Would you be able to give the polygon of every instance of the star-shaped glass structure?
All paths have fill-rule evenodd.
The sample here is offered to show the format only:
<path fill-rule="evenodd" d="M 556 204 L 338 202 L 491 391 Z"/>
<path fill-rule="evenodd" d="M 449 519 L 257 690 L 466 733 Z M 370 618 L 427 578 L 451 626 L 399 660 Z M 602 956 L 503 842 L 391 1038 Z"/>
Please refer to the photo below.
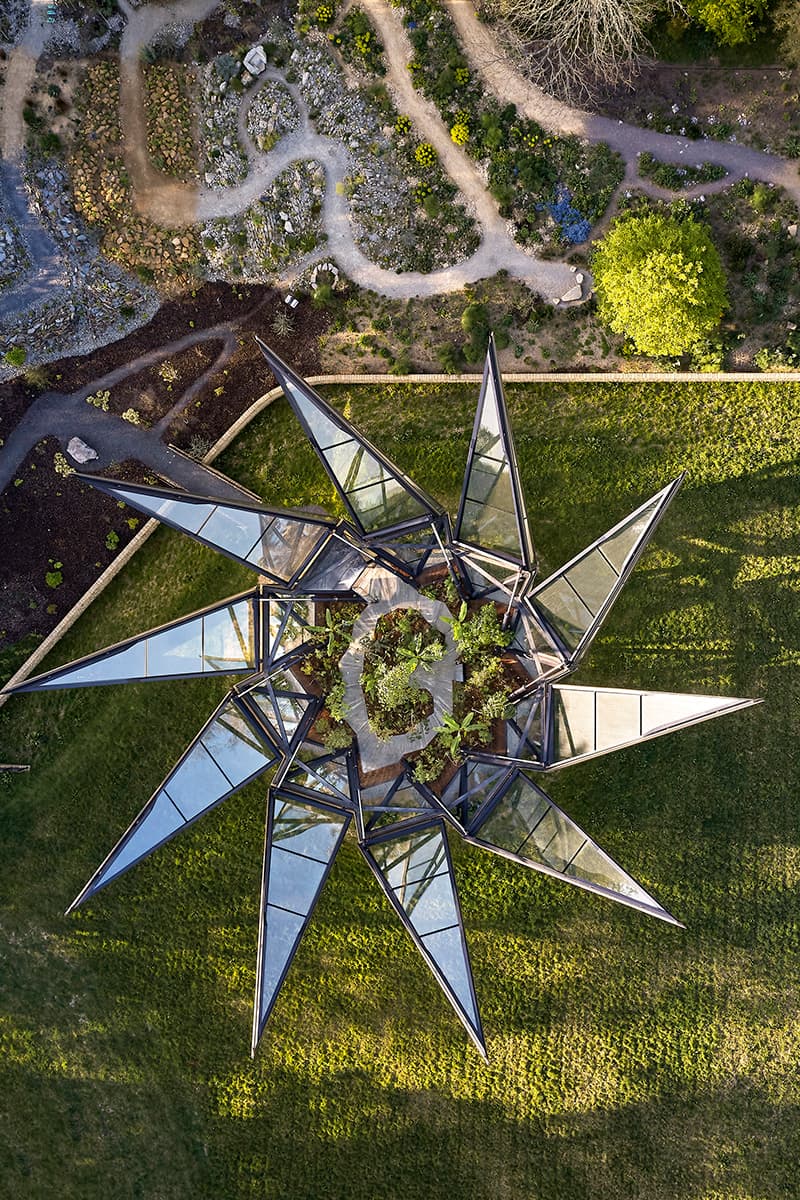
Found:
<path fill-rule="evenodd" d="M 67 911 L 73 909 L 246 784 L 270 771 L 252 1046 L 254 1052 L 336 854 L 351 824 L 377 882 L 478 1048 L 486 1052 L 447 838 L 448 826 L 467 841 L 573 885 L 676 924 L 676 920 L 549 798 L 541 783 L 548 772 L 748 706 L 753 700 L 581 686 L 566 682 L 583 658 L 682 481 L 672 481 L 547 579 L 537 583 L 535 558 L 494 347 L 490 342 L 456 521 L 262 343 L 262 351 L 342 502 L 348 517 L 339 519 L 314 511 L 288 510 L 83 475 L 94 486 L 202 542 L 254 571 L 254 589 L 24 682 L 16 692 L 219 674 L 240 677 Z"/>

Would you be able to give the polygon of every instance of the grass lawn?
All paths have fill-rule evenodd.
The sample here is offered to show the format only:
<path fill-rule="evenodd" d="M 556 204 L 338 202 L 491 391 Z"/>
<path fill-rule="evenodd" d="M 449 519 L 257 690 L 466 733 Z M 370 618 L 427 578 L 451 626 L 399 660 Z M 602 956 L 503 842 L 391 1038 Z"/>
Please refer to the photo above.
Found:
<path fill-rule="evenodd" d="M 31 761 L 31 774 L 0 779 L 0 1096 L 0 1193 L 43 1200 L 264 1200 L 781 1200 L 796 1197 L 800 1139 L 797 1004 L 800 948 L 797 715 L 800 710 L 800 485 L 800 385 L 755 384 L 527 386 L 508 389 L 531 522 L 545 572 L 555 567 L 686 467 L 689 478 L 606 625 L 577 681 L 765 697 L 764 706 L 559 773 L 550 789 L 556 800 L 688 927 L 683 932 L 453 841 L 457 875 L 492 1065 L 484 1067 L 349 840 L 342 850 L 254 1062 L 248 1058 L 264 816 L 264 781 L 237 795 L 67 920 L 60 915 L 218 701 L 224 681 L 156 683 L 17 697 L 0 712 L 0 761 Z M 58 647 L 46 668 L 243 589 L 252 577 L 179 534 L 158 532 Z M 473 387 L 330 391 L 398 463 L 454 506 L 477 397 Z M 282 400 L 263 415 L 217 465 L 271 501 L 332 503 L 328 484 Z"/>

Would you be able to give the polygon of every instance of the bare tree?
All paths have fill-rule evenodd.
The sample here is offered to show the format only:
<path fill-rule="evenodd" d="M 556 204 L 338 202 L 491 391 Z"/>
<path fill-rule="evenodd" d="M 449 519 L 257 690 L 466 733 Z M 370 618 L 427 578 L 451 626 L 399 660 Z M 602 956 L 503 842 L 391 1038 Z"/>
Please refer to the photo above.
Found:
<path fill-rule="evenodd" d="M 488 10 L 504 24 L 506 33 L 524 52 L 531 76 L 544 90 L 572 103 L 585 102 L 593 97 L 599 88 L 631 84 L 639 62 L 649 45 L 642 31 L 650 24 L 656 11 L 664 8 L 663 0 L 489 0 Z"/>

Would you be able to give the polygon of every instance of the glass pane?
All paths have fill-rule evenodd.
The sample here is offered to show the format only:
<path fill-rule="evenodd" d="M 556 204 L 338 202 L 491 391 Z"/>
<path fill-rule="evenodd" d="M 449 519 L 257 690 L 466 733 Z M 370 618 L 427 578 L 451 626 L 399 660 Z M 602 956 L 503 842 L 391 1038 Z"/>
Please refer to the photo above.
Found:
<path fill-rule="evenodd" d="M 356 441 L 349 442 L 326 450 L 324 455 L 332 470 L 346 492 L 370 485 L 390 477 L 378 460 Z"/>
<path fill-rule="evenodd" d="M 388 839 L 371 847 L 372 854 L 379 869 L 393 888 L 432 876 L 443 869 L 446 859 L 445 845 L 441 827 L 437 825 L 402 837 Z"/>
<path fill-rule="evenodd" d="M 559 760 L 583 754 L 592 753 L 595 748 L 595 704 L 593 689 L 553 688 L 555 733 L 554 737 L 555 759 Z"/>
<path fill-rule="evenodd" d="M 262 960 L 261 988 L 259 1000 L 259 1014 L 262 1021 L 271 1007 L 280 978 L 292 957 L 304 926 L 304 917 L 272 906 L 268 904 L 266 908 L 261 954 Z"/>
<path fill-rule="evenodd" d="M 471 980 L 470 969 L 463 945 L 461 931 L 457 925 L 437 932 L 424 935 L 422 939 L 426 951 L 431 957 L 472 1022 L 477 1024 L 478 1016 L 470 984 Z"/>
<path fill-rule="evenodd" d="M 580 599 L 563 576 L 556 576 L 552 582 L 532 597 L 532 601 L 563 639 L 568 647 L 575 648 L 593 622 L 593 614 Z"/>
<path fill-rule="evenodd" d="M 207 671 L 224 671 L 245 669 L 254 666 L 254 641 L 251 603 L 246 600 L 206 615 L 204 619 L 204 664 Z"/>
<path fill-rule="evenodd" d="M 281 384 L 285 392 L 290 393 L 291 397 L 312 431 L 313 436 L 320 448 L 324 449 L 342 442 L 348 440 L 349 434 L 339 427 L 327 414 L 325 410 L 288 379 L 284 379 Z"/>
<path fill-rule="evenodd" d="M 738 703 L 735 699 L 684 694 L 645 692 L 642 695 L 642 732 L 647 733 L 662 727 L 715 715 L 730 705 Z"/>
<path fill-rule="evenodd" d="M 557 871 L 563 871 L 586 841 L 586 835 L 564 814 L 552 805 L 533 830 L 519 852 L 522 857 L 542 862 Z"/>
<path fill-rule="evenodd" d="M 510 472 L 506 463 L 476 456 L 470 475 L 467 488 L 467 497 L 479 503 L 488 503 L 513 515 L 514 509 Z"/>
<path fill-rule="evenodd" d="M 204 670 L 202 653 L 203 637 L 203 618 L 196 618 L 166 630 L 147 639 L 147 674 L 152 677 L 156 676 L 200 672 Z"/>
<path fill-rule="evenodd" d="M 151 514 L 163 520 L 176 525 L 190 533 L 195 533 L 214 509 L 214 504 L 179 498 L 177 494 L 172 498 L 168 493 L 160 494 L 143 493 L 115 486 L 108 489 L 116 496 L 137 509 Z"/>
<path fill-rule="evenodd" d="M 507 722 L 507 753 L 513 757 L 541 760 L 543 736 L 542 725 L 542 692 L 535 692 L 531 696 L 524 698 L 515 705 L 512 719 Z"/>
<path fill-rule="evenodd" d="M 324 592 L 348 591 L 366 566 L 366 560 L 356 548 L 347 545 L 337 538 L 332 537 L 317 557 L 312 562 L 302 577 L 302 586 L 310 590 Z"/>
<path fill-rule="evenodd" d="M 231 790 L 231 783 L 202 744 L 198 742 L 165 782 L 164 788 L 178 809 L 188 820 L 197 815 L 212 803 Z"/>
<path fill-rule="evenodd" d="M 519 556 L 520 546 L 516 522 L 513 514 L 486 503 L 480 504 L 468 498 L 465 502 L 459 536 L 462 540 L 478 544 L 486 548 L 500 551 Z"/>
<path fill-rule="evenodd" d="M 276 703 L 282 722 L 286 738 L 290 740 L 297 731 L 299 724 L 311 701 L 296 696 L 276 695 Z"/>
<path fill-rule="evenodd" d="M 200 531 L 200 536 L 232 554 L 240 558 L 246 559 L 260 538 L 270 519 L 265 515 L 233 507 L 218 506 L 211 515 Z"/>
<path fill-rule="evenodd" d="M 662 498 L 660 493 L 658 498 L 652 502 L 626 524 L 614 535 L 605 539 L 602 543 L 603 552 L 618 573 L 622 572 L 626 561 L 637 545 L 645 535 L 651 522 L 656 515 Z"/>
<path fill-rule="evenodd" d="M 327 814 L 293 801 L 281 801 L 274 820 L 272 837 L 273 845 L 279 842 L 287 849 L 325 863 L 329 861 L 335 850 L 345 818 Z"/>
<path fill-rule="evenodd" d="M 164 792 L 159 791 L 140 816 L 137 824 L 126 840 L 117 849 L 94 884 L 92 890 L 101 887 L 145 855 L 185 825 L 183 818 Z"/>
<path fill-rule="evenodd" d="M 394 893 L 416 932 L 421 935 L 452 925 L 459 920 L 453 882 L 448 872 L 410 883 L 395 889 Z"/>
<path fill-rule="evenodd" d="M 641 730 L 640 717 L 641 699 L 639 694 L 597 690 L 596 695 L 596 746 L 598 750 L 604 749 L 639 738 Z"/>
<path fill-rule="evenodd" d="M 426 514 L 427 509 L 397 480 L 388 478 L 384 482 L 348 493 L 348 499 L 366 531 L 369 532 Z"/>
<path fill-rule="evenodd" d="M 522 845 L 550 808 L 550 801 L 521 777 L 517 777 L 489 815 L 474 832 L 477 837 L 512 853 L 518 853 Z"/>
<path fill-rule="evenodd" d="M 268 889 L 268 902 L 304 915 L 312 908 L 327 865 L 323 862 L 286 851 L 273 844 L 270 851 Z"/>
<path fill-rule="evenodd" d="M 45 679 L 36 685 L 36 689 L 55 688 L 62 687 L 67 682 L 76 684 L 123 681 L 127 679 L 142 679 L 146 678 L 145 663 L 145 639 L 135 644 L 95 661 L 71 669 L 67 668 L 60 669 L 52 679 Z"/>
<path fill-rule="evenodd" d="M 294 521 L 278 516 L 270 522 L 252 551 L 247 557 L 256 566 L 282 580 L 289 580 L 309 557 L 318 542 L 329 534 L 326 527 L 302 521 Z"/>
<path fill-rule="evenodd" d="M 235 707 L 230 703 L 222 711 L 220 715 L 202 736 L 202 743 L 222 769 L 233 785 L 237 785 L 254 773 L 268 766 L 278 758 L 268 743 L 260 740 Z"/>
<path fill-rule="evenodd" d="M 568 876 L 576 878 L 652 905 L 655 901 L 619 867 L 591 840 L 587 840 L 565 872 Z"/>
<path fill-rule="evenodd" d="M 598 613 L 618 582 L 618 576 L 599 550 L 595 550 L 577 563 L 566 574 L 566 578 L 581 598 L 586 607 L 594 614 Z"/>

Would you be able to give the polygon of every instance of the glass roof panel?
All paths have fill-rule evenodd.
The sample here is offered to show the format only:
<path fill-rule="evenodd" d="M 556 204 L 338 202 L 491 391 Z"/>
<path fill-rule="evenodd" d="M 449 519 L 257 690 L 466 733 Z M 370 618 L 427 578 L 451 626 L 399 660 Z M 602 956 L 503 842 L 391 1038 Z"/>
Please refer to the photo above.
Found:
<path fill-rule="evenodd" d="M 553 688 L 554 753 L 556 761 L 594 752 L 595 747 L 595 707 L 593 689 L 566 688 Z"/>
<path fill-rule="evenodd" d="M 275 516 L 265 527 L 262 535 L 246 559 L 260 569 L 282 580 L 290 580 L 323 539 L 329 536 L 328 527 L 310 522 Z"/>
<path fill-rule="evenodd" d="M 461 929 L 458 924 L 441 930 L 423 935 L 422 939 L 425 949 L 455 995 L 459 1003 L 475 1027 L 479 1025 L 479 1016 L 473 990 L 469 964 L 464 948 Z"/>
<path fill-rule="evenodd" d="M 433 876 L 445 869 L 446 850 L 441 828 L 438 824 L 372 844 L 371 851 L 375 862 L 391 888 L 396 889 Z"/>
<path fill-rule="evenodd" d="M 145 638 L 143 640 L 80 666 L 60 668 L 35 685 L 35 690 L 49 688 L 60 688 L 67 684 L 86 685 L 97 683 L 108 683 L 130 679 L 146 679 L 146 659 Z"/>
<path fill-rule="evenodd" d="M 545 795 L 532 787 L 524 777 L 518 775 L 488 815 L 479 819 L 479 825 L 470 828 L 470 833 L 488 842 L 512 853 L 517 853 L 549 809 L 551 803 Z"/>
<path fill-rule="evenodd" d="M 214 510 L 215 503 L 181 497 L 179 492 L 170 495 L 167 489 L 160 491 L 140 491 L 126 488 L 111 481 L 104 481 L 115 496 L 141 511 L 147 512 L 158 518 L 183 529 L 189 533 L 196 533 Z"/>
<path fill-rule="evenodd" d="M 652 898 L 603 851 L 588 838 L 566 869 L 566 874 L 651 906 L 655 903 Z"/>
<path fill-rule="evenodd" d="M 451 926 L 458 921 L 458 914 L 453 883 L 449 872 L 404 884 L 393 892 L 403 908 L 413 928 L 421 935 Z"/>
<path fill-rule="evenodd" d="M 185 821 L 164 791 L 159 791 L 145 807 L 130 832 L 123 837 L 102 868 L 94 877 L 85 894 L 91 895 L 145 856 L 184 826 Z"/>
<path fill-rule="evenodd" d="M 383 482 L 345 493 L 364 530 L 369 533 L 383 528 L 426 515 L 428 511 L 423 504 L 414 497 L 399 480 L 387 477 Z"/>
<path fill-rule="evenodd" d="M 231 790 L 232 784 L 202 743 L 198 741 L 165 782 L 164 789 L 183 816 L 188 820 L 196 816 L 206 808 Z"/>
<path fill-rule="evenodd" d="M 519 538 L 516 521 L 513 514 L 491 505 L 487 502 L 477 503 L 469 498 L 465 500 L 458 535 L 460 540 L 477 544 L 486 549 L 512 554 L 519 553 Z"/>
<path fill-rule="evenodd" d="M 305 924 L 305 917 L 268 904 L 264 913 L 261 954 L 262 962 L 258 1002 L 259 1024 L 262 1026 L 274 1002 L 280 981 L 294 954 Z"/>
<path fill-rule="evenodd" d="M 253 549 L 259 541 L 270 522 L 270 515 L 235 507 L 225 507 L 220 505 L 216 507 L 200 530 L 200 536 L 241 559 L 247 559 Z"/>
<path fill-rule="evenodd" d="M 233 785 L 237 786 L 256 772 L 264 769 L 277 760 L 277 755 L 272 747 L 257 735 L 233 704 L 229 703 L 202 735 L 201 742 Z"/>
<path fill-rule="evenodd" d="M 611 606 L 635 562 L 635 556 L 651 535 L 667 503 L 675 492 L 680 481 L 676 480 L 665 488 L 564 567 L 535 588 L 527 599 L 534 609 L 541 613 L 574 657 L 584 649 L 606 615 L 602 610 Z"/>
<path fill-rule="evenodd" d="M 328 414 L 324 408 L 309 396 L 288 377 L 282 377 L 281 384 L 284 391 L 290 393 L 291 399 L 309 426 L 318 445 L 321 450 L 350 441 L 352 436 L 337 424 Z"/>
<path fill-rule="evenodd" d="M 318 555 L 304 572 L 302 578 L 302 587 L 311 591 L 328 592 L 350 591 L 352 585 L 364 569 L 367 563 L 365 556 L 354 546 L 349 545 L 337 537 L 331 537 Z"/>
<path fill-rule="evenodd" d="M 276 809 L 273 825 L 272 839 L 274 844 L 280 843 L 284 848 L 325 863 L 329 861 L 335 850 L 344 818 L 323 815 L 320 811 L 295 802 L 276 797 Z"/>
<path fill-rule="evenodd" d="M 251 603 L 246 600 L 208 614 L 203 618 L 204 652 L 205 670 L 210 671 L 228 671 L 254 667 L 255 663 L 253 608 Z"/>
<path fill-rule="evenodd" d="M 325 864 L 315 859 L 291 853 L 273 844 L 270 852 L 269 867 L 269 902 L 303 915 L 312 907 L 324 875 Z"/>

